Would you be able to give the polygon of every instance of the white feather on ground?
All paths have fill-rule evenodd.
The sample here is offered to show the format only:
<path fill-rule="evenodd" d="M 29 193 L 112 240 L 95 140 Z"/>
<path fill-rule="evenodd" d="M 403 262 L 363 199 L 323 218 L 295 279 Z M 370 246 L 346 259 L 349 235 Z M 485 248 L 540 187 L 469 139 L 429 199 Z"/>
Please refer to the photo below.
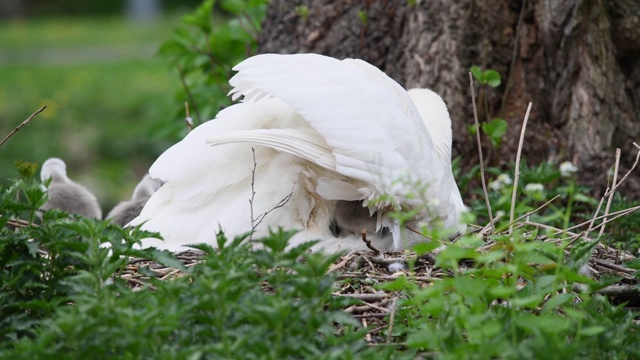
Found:
<path fill-rule="evenodd" d="M 43 183 L 51 179 L 47 189 L 48 197 L 48 201 L 40 210 L 58 209 L 69 213 L 97 219 L 102 219 L 102 213 L 98 202 L 95 196 L 87 189 L 83 186 L 69 179 L 66 172 L 66 165 L 63 160 L 56 158 L 50 158 L 43 163 L 41 170 L 41 179 Z"/>
<path fill-rule="evenodd" d="M 446 106 L 439 96 L 429 90 L 416 90 L 408 93 L 398 84 L 372 65 L 357 59 L 338 60 L 315 54 L 280 55 L 266 54 L 247 59 L 234 68 L 238 72 L 231 80 L 233 98 L 243 101 L 221 111 L 215 120 L 204 123 L 160 156 L 149 171 L 151 175 L 164 181 L 165 185 L 155 193 L 132 224 L 145 223 L 143 228 L 161 233 L 166 242 L 147 240 L 142 245 L 176 250 L 187 244 L 204 242 L 215 245 L 215 234 L 221 228 L 229 238 L 252 229 L 251 213 L 252 181 L 255 188 L 253 207 L 254 218 L 270 210 L 283 199 L 290 195 L 286 204 L 266 215 L 263 222 L 255 229 L 258 237 L 279 226 L 302 230 L 292 239 L 293 244 L 314 239 L 322 240 L 315 248 L 330 251 L 365 247 L 356 228 L 363 222 L 377 231 L 368 235 L 375 247 L 396 250 L 425 239 L 404 230 L 388 214 L 395 209 L 426 208 L 407 224 L 417 228 L 423 223 L 433 226 L 439 222 L 453 231 L 465 229 L 459 220 L 464 207 L 451 171 L 451 125 Z M 367 210 L 349 217 L 350 201 L 359 201 Z M 421 196 L 415 196 L 418 182 L 422 187 Z M 254 165 L 252 148 L 255 149 L 255 180 L 252 175 Z"/>

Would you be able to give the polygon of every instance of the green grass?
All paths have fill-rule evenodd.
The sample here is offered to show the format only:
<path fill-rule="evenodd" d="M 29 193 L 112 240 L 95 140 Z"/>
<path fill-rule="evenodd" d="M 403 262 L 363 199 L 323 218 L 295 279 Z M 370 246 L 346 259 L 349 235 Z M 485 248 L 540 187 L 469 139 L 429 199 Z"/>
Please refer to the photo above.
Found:
<path fill-rule="evenodd" d="M 65 47 L 83 47 L 99 45 L 118 45 L 154 42 L 156 43 L 169 37 L 174 24 L 178 21 L 178 16 L 170 16 L 156 22 L 138 23 L 120 17 L 108 18 L 63 18 L 28 20 L 15 20 L 0 23 L 0 48 L 4 50 L 24 49 L 34 47 L 56 48 Z"/>
<path fill-rule="evenodd" d="M 120 18 L 98 19 L 55 19 L 4 23 L 0 25 L 0 120 L 0 137 L 4 136 L 39 107 L 47 104 L 47 109 L 0 148 L 0 182 L 7 184 L 9 179 L 18 175 L 13 164 L 17 160 L 41 163 L 48 157 L 57 156 L 67 161 L 70 176 L 83 183 L 95 192 L 106 212 L 116 203 L 129 197 L 133 188 L 157 156 L 176 139 L 164 140 L 163 131 L 172 126 L 182 126 L 174 121 L 179 105 L 173 98 L 180 81 L 166 62 L 156 57 L 155 52 L 161 42 L 170 36 L 176 17 L 170 17 L 157 22 L 136 24 Z"/>

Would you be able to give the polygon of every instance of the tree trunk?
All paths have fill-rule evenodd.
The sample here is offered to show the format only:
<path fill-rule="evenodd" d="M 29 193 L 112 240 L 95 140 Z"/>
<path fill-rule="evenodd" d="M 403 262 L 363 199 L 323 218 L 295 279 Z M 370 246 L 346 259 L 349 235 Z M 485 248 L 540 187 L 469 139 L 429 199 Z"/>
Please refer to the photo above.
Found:
<path fill-rule="evenodd" d="M 485 145 L 494 166 L 514 161 L 523 118 L 529 101 L 533 102 L 523 153 L 531 165 L 545 159 L 572 160 L 579 166 L 582 182 L 602 192 L 606 184 L 606 170 L 613 164 L 615 148 L 622 148 L 622 169 L 629 169 L 637 151 L 632 145 L 640 133 L 640 3 L 634 0 L 575 0 L 569 1 L 521 0 L 401 1 L 341 0 L 330 2 L 319 0 L 271 0 L 259 43 L 260 52 L 290 53 L 315 52 L 339 58 L 357 57 L 374 64 L 405 87 L 429 87 L 439 93 L 448 104 L 454 128 L 454 155 L 461 155 L 466 166 L 477 163 L 474 141 L 467 128 L 473 121 L 468 72 L 471 66 L 497 70 L 504 79 L 497 89 L 481 88 L 476 83 L 480 121 L 502 116 L 509 123 L 503 144 L 497 150 Z M 630 178 L 625 190 L 639 196 L 640 183 Z"/>

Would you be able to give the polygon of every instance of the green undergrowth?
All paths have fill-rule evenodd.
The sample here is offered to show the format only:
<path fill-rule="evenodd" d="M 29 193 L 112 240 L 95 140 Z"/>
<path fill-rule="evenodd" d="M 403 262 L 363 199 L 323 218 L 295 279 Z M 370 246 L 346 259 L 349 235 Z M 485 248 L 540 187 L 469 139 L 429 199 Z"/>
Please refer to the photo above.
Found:
<path fill-rule="evenodd" d="M 293 232 L 279 231 L 262 240 L 263 249 L 255 250 L 242 238 L 227 240 L 222 233 L 218 237 L 218 250 L 206 245 L 197 246 L 206 253 L 201 263 L 186 270 L 170 253 L 152 249 L 136 250 L 132 247 L 144 236 L 155 236 L 136 229 L 130 231 L 104 222 L 70 216 L 56 211 L 45 212 L 40 221 L 36 211 L 46 199 L 40 185 L 30 180 L 22 180 L 0 190 L 0 312 L 0 358 L 25 359 L 60 358 L 175 359 L 179 358 L 200 359 L 272 359 L 295 358 L 346 359 L 374 355 L 373 349 L 367 349 L 360 323 L 341 311 L 350 300 L 331 296 L 336 277 L 325 274 L 336 257 L 308 253 L 311 243 L 284 250 Z M 117 275 L 126 265 L 129 256 L 148 258 L 185 271 L 185 276 L 169 281 L 153 280 L 147 288 L 135 292 Z M 18 218 L 37 223 L 32 225 L 16 225 L 8 220 Z"/>
<path fill-rule="evenodd" d="M 388 343 L 369 347 L 363 340 L 367 329 L 341 309 L 356 301 L 334 296 L 337 274 L 327 274 L 328 267 L 339 257 L 307 252 L 312 243 L 286 249 L 292 232 L 280 230 L 261 240 L 262 248 L 257 250 L 245 237 L 229 240 L 219 233 L 216 250 L 209 245 L 195 246 L 206 253 L 201 263 L 187 269 L 169 253 L 152 249 L 133 249 L 142 237 L 157 236 L 137 229 L 126 230 L 105 222 L 71 216 L 57 211 L 37 212 L 47 198 L 39 183 L 29 178 L 29 166 L 22 167 L 26 177 L 0 189 L 0 358 L 32 359 L 45 358 L 184 358 L 199 359 L 218 358 L 275 359 L 292 358 L 335 359 L 364 358 L 413 359 L 417 357 L 440 359 L 546 359 L 550 358 L 633 359 L 640 350 L 640 337 L 631 312 L 595 292 L 620 279 L 603 276 L 597 281 L 579 273 L 583 265 L 587 263 L 597 242 L 578 242 L 569 247 L 566 241 L 539 242 L 542 231 L 527 228 L 510 235 L 501 233 L 490 236 L 495 245 L 479 251 L 486 243 L 478 235 L 467 235 L 450 244 L 435 256 L 435 266 L 449 275 L 426 285 L 412 280 L 412 271 L 392 282 L 377 285 L 378 289 L 400 294 Z M 132 290 L 120 276 L 130 256 L 146 258 L 184 271 L 185 276 L 169 280 L 156 280 L 148 268 L 139 269 L 153 278 L 144 289 Z M 418 256 L 434 249 L 443 237 L 431 231 L 432 242 L 416 246 L 414 255 L 406 257 L 411 270 Z M 640 269 L 636 261 L 626 265 Z"/>

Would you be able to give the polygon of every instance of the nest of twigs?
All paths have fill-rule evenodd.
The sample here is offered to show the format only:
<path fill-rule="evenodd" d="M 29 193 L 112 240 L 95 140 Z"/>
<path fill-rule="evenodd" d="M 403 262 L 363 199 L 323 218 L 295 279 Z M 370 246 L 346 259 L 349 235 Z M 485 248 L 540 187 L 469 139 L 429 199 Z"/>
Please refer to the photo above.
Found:
<path fill-rule="evenodd" d="M 423 287 L 450 275 L 447 270 L 436 267 L 433 253 L 416 258 L 415 252 L 408 251 L 395 253 L 387 252 L 376 252 L 372 250 L 355 250 L 347 253 L 339 258 L 328 271 L 339 273 L 334 295 L 357 299 L 359 304 L 348 306 L 343 310 L 370 328 L 365 339 L 370 343 L 379 343 L 387 341 L 386 335 L 392 331 L 384 331 L 392 325 L 399 298 L 404 295 L 400 292 L 378 290 L 375 285 L 395 280 L 401 277 L 405 277 Z M 634 255 L 614 249 L 603 244 L 598 244 L 589 263 L 589 275 L 597 279 L 605 275 L 619 276 L 621 281 L 598 291 L 617 303 L 626 302 L 628 308 L 640 308 L 640 292 L 637 288 L 637 282 L 634 277 L 635 270 L 623 267 L 622 262 L 635 259 Z M 120 276 L 127 281 L 129 286 L 135 290 L 151 288 L 149 271 L 141 272 L 141 268 L 148 268 L 159 280 L 170 280 L 187 275 L 183 271 L 162 265 L 146 259 L 132 259 Z M 203 252 L 196 250 L 189 250 L 175 253 L 176 258 L 182 261 L 185 267 L 189 268 L 200 262 Z M 410 258 L 415 259 L 413 270 L 409 271 L 407 262 Z M 462 270 L 473 265 L 470 261 L 467 265 L 464 261 L 460 266 Z"/>

